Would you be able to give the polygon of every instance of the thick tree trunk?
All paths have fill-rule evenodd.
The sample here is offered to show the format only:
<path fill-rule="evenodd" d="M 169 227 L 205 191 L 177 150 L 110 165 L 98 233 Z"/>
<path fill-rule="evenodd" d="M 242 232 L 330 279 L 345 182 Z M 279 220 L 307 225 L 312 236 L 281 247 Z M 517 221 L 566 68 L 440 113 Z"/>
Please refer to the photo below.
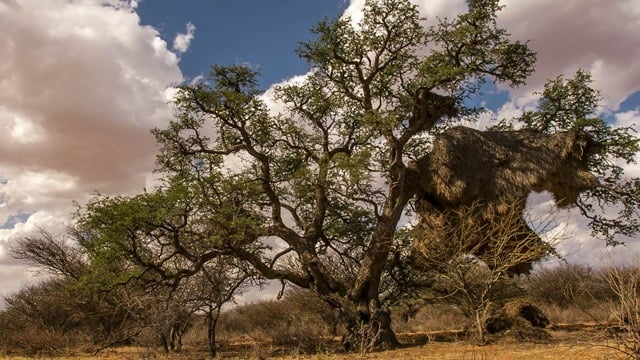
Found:
<path fill-rule="evenodd" d="M 379 309 L 374 312 L 370 318 L 363 317 L 362 312 L 346 314 L 345 324 L 346 332 L 342 337 L 341 341 L 346 351 L 363 353 L 379 349 L 389 349 L 396 348 L 400 345 L 394 332 L 391 327 L 391 319 L 390 312 L 385 309 Z"/>
<path fill-rule="evenodd" d="M 346 296 L 333 293 L 317 294 L 334 309 L 338 315 L 337 319 L 343 331 L 341 342 L 346 352 L 358 352 L 362 353 L 378 349 L 389 349 L 396 348 L 400 345 L 391 327 L 391 318 L 389 309 L 379 307 L 377 292 L 373 299 L 368 298 L 367 293 L 362 297 L 355 301 Z"/>

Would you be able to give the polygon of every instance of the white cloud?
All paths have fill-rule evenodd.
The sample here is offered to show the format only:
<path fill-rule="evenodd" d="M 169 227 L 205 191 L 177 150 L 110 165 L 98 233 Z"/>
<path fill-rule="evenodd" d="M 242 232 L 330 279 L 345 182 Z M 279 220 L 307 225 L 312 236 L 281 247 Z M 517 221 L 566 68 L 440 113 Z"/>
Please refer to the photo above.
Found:
<path fill-rule="evenodd" d="M 344 18 L 350 18 L 353 23 L 359 23 L 363 16 L 362 10 L 364 10 L 365 0 L 351 0 L 349 6 L 345 10 L 342 16 Z"/>
<path fill-rule="evenodd" d="M 418 6 L 421 15 L 427 17 L 427 24 L 434 24 L 437 17 L 438 18 L 452 18 L 456 16 L 467 9 L 467 0 L 414 0 L 411 2 Z M 362 19 L 364 6 L 366 0 L 351 0 L 350 4 L 343 14 L 343 17 L 350 17 L 353 23 L 357 23 Z"/>
<path fill-rule="evenodd" d="M 37 124 L 24 118 L 19 117 L 15 117 L 12 125 L 10 125 L 8 130 L 12 140 L 24 144 L 28 144 L 38 142 L 44 140 L 45 136 L 45 132 L 43 128 Z"/>
<path fill-rule="evenodd" d="M 515 40 L 528 41 L 530 46 L 538 55 L 536 71 L 528 80 L 528 84 L 515 90 L 507 88 L 514 98 L 530 97 L 532 92 L 541 90 L 545 82 L 561 74 L 570 77 L 580 68 L 592 72 L 596 87 L 602 91 L 604 108 L 608 110 L 614 110 L 631 94 L 640 90 L 640 36 L 640 0 L 616 0 L 612 1 L 590 0 L 567 0 L 560 3 L 553 0 L 502 0 L 501 4 L 506 6 L 498 15 L 498 25 L 507 29 Z M 436 17 L 454 17 L 466 9 L 466 0 L 449 1 L 443 0 L 412 0 L 431 24 Z M 344 14 L 357 21 L 361 18 L 365 0 L 352 0 Z"/>
<path fill-rule="evenodd" d="M 170 86 L 183 81 L 176 54 L 170 51 L 155 29 L 142 25 L 135 11 L 137 1 L 105 0 L 70 1 L 66 0 L 0 0 L 0 140 L 0 178 L 7 181 L 0 182 L 0 226 L 12 215 L 22 212 L 32 214 L 26 223 L 0 230 L 0 265 L 10 261 L 6 250 L 15 239 L 41 227 L 60 232 L 68 222 L 73 200 L 83 202 L 94 190 L 105 194 L 138 192 L 154 178 L 148 174 L 153 169 L 156 144 L 148 129 L 155 126 L 164 126 L 172 116 L 167 102 L 172 95 Z"/>
<path fill-rule="evenodd" d="M 530 41 L 529 46 L 539 54 L 535 73 L 528 81 L 528 85 L 512 93 L 517 97 L 541 89 L 545 81 L 561 74 L 571 76 L 580 68 L 591 71 L 595 82 L 595 87 L 601 90 L 604 98 L 604 106 L 610 110 L 614 110 L 631 94 L 640 90 L 640 36 L 640 0 L 616 0 L 612 1 L 590 0 L 566 0 L 560 3 L 553 0 L 501 0 L 506 7 L 499 15 L 499 24 L 509 30 L 515 39 Z"/>
<path fill-rule="evenodd" d="M 196 28 L 193 24 L 189 22 L 186 26 L 187 33 L 180 33 L 175 36 L 173 43 L 173 49 L 180 53 L 186 52 L 189 47 L 192 40 L 193 40 Z"/>
<path fill-rule="evenodd" d="M 427 19 L 430 23 L 434 23 L 432 20 L 437 17 L 442 18 L 453 18 L 467 9 L 467 0 L 414 0 L 413 3 L 417 4 L 420 10 L 422 15 L 427 17 Z"/>
<path fill-rule="evenodd" d="M 43 228 L 60 233 L 68 222 L 73 200 L 83 201 L 91 192 L 114 193 L 136 192 L 155 180 L 150 174 L 156 149 L 148 128 L 165 125 L 172 114 L 166 103 L 176 95 L 171 85 L 182 81 L 178 57 L 152 27 L 142 26 L 136 12 L 138 1 L 104 0 L 0 0 L 0 131 L 0 178 L 8 182 L 0 181 L 0 225 L 16 213 L 25 212 L 33 214 L 26 222 L 9 229 L 0 229 L 0 284 L 8 291 L 16 288 L 26 277 L 7 255 L 7 249 L 15 238 Z M 536 100 L 531 91 L 540 90 L 545 81 L 562 73 L 570 77 L 579 67 L 592 71 L 596 87 L 602 89 L 607 109 L 614 109 L 629 95 L 640 88 L 640 0 L 567 0 L 561 3 L 550 0 L 503 0 L 507 7 L 500 15 L 499 22 L 519 40 L 531 40 L 530 45 L 538 54 L 538 69 L 523 89 L 509 90 L 513 100 L 498 111 L 497 117 L 511 117 Z M 590 238 L 583 219 L 577 214 L 566 219 L 575 235 L 572 240 L 563 243 L 561 251 L 578 259 L 595 261 L 604 248 L 601 242 Z M 466 8 L 466 0 L 413 0 L 431 23 L 437 17 L 453 17 Z M 186 52 L 195 35 L 195 25 L 188 23 L 184 34 L 178 34 L 171 45 L 176 53 Z M 618 124 L 639 123 L 640 114 L 636 111 L 614 115 Z M 352 0 L 345 14 L 360 19 L 364 0 Z M 638 166 L 627 168 L 631 174 L 640 174 Z M 629 244 L 634 252 L 640 246 Z M 480 127 L 488 120 L 481 118 Z M 2 266 L 12 263 L 11 269 Z"/>
<path fill-rule="evenodd" d="M 0 6 L 5 6 L 14 8 L 14 9 L 19 7 L 19 5 L 17 2 L 17 0 L 0 0 Z"/>

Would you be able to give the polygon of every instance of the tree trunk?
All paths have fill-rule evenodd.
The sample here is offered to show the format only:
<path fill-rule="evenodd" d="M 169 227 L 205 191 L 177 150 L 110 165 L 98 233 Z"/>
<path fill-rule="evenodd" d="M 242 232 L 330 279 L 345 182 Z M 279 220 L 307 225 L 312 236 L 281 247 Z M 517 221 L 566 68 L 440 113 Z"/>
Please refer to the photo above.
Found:
<path fill-rule="evenodd" d="M 482 311 L 476 310 L 476 324 L 477 338 L 476 340 L 479 345 L 485 345 L 484 330 L 484 322 L 483 320 Z"/>
<path fill-rule="evenodd" d="M 377 308 L 371 309 L 362 309 L 358 311 L 349 311 L 343 308 L 339 310 L 344 323 L 346 332 L 342 337 L 341 343 L 346 351 L 364 353 L 378 349 L 391 349 L 396 348 L 400 345 L 391 327 L 391 318 L 389 310 Z"/>
<path fill-rule="evenodd" d="M 165 334 L 161 334 L 160 337 L 161 343 L 164 351 L 167 355 L 170 351 L 169 344 L 169 342 L 166 335 Z"/>
<path fill-rule="evenodd" d="M 210 356 L 211 358 L 215 358 L 217 355 L 216 338 L 216 334 L 217 316 L 213 316 L 213 311 L 210 311 L 208 315 L 209 315 L 208 322 L 208 330 L 207 332 L 209 348 Z"/>

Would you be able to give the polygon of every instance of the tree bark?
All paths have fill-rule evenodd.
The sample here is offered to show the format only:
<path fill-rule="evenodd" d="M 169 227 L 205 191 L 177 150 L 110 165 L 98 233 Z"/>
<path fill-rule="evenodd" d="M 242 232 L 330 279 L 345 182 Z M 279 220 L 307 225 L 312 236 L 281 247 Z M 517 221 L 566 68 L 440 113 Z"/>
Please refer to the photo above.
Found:
<path fill-rule="evenodd" d="M 207 332 L 209 348 L 210 356 L 211 358 L 215 358 L 217 355 L 216 337 L 216 333 L 217 317 L 214 317 L 210 311 L 208 322 L 208 330 Z"/>
<path fill-rule="evenodd" d="M 385 309 L 377 309 L 369 319 L 363 318 L 361 312 L 347 314 L 348 319 L 345 320 L 346 328 L 346 332 L 342 337 L 341 342 L 345 350 L 349 352 L 358 352 L 362 353 L 377 349 L 390 349 L 397 348 L 400 344 L 396 336 L 391 327 L 391 319 L 390 312 Z"/>

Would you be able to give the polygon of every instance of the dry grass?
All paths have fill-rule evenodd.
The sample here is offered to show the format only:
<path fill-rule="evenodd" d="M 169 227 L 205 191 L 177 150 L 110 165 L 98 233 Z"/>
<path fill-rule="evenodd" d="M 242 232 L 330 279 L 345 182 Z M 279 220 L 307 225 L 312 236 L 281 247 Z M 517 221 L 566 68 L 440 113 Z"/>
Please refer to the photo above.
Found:
<path fill-rule="evenodd" d="M 499 360 L 534 359 L 538 360 L 553 359 L 621 359 L 613 348 L 606 346 L 611 344 L 601 339 L 599 330 L 591 325 L 582 327 L 550 330 L 553 339 L 544 343 L 528 343 L 507 339 L 496 340 L 492 344 L 480 346 L 464 341 L 448 342 L 432 341 L 423 345 L 412 345 L 396 350 L 370 353 L 365 355 L 355 354 L 338 354 L 294 355 L 280 356 L 281 349 L 268 344 L 247 343 L 237 344 L 220 354 L 220 359 L 281 359 L 286 360 L 299 359 L 322 360 L 373 359 L 446 359 L 477 360 L 492 359 Z M 160 352 L 130 347 L 108 350 L 94 356 L 59 357 L 58 360 L 122 360 L 151 359 L 158 360 L 207 359 L 208 355 L 203 352 L 194 352 L 187 348 L 183 354 L 164 355 Z M 404 334 L 399 337 L 405 343 L 418 342 L 428 336 L 433 339 L 444 332 Z M 1 360 L 32 359 L 21 357 L 0 357 Z"/>
<path fill-rule="evenodd" d="M 467 321 L 460 311 L 456 307 L 449 305 L 429 305 L 419 309 L 417 313 L 406 322 L 401 321 L 395 312 L 391 314 L 395 315 L 393 318 L 393 329 L 398 333 L 421 333 L 446 331 L 450 331 L 456 329 L 460 330 L 464 328 Z"/>
<path fill-rule="evenodd" d="M 554 324 L 570 324 L 593 323 L 606 324 L 610 318 L 612 310 L 612 305 L 609 303 L 597 303 L 584 310 L 576 307 L 564 308 L 553 305 L 542 305 L 540 306 L 543 312 L 550 320 Z"/>
<path fill-rule="evenodd" d="M 498 360 L 535 359 L 539 360 L 574 359 L 616 359 L 614 350 L 590 345 L 537 345 L 533 344 L 489 345 L 480 347 L 464 343 L 454 345 L 439 343 L 435 343 L 422 347 L 411 348 L 368 354 L 363 357 L 355 357 L 363 359 L 414 359 L 418 360 L 455 359 L 465 360 L 486 359 Z M 322 356 L 310 357 L 290 357 L 285 359 L 314 359 L 339 360 L 354 359 L 354 355 L 342 355 Z"/>

